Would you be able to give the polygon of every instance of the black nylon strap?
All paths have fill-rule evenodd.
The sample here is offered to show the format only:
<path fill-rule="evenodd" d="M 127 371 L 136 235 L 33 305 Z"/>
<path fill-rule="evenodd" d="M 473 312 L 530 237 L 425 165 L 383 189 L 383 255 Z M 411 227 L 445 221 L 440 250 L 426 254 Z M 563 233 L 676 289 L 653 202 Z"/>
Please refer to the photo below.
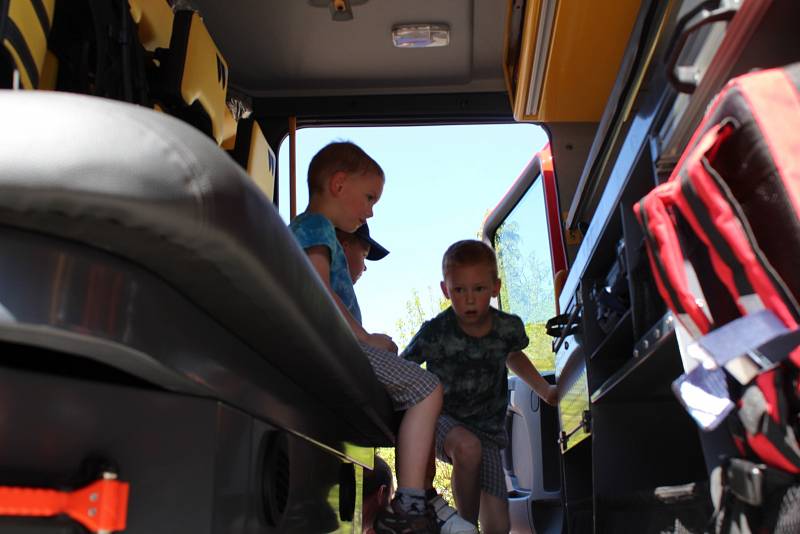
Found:
<path fill-rule="evenodd" d="M 790 352 L 796 349 L 800 344 L 800 329 L 799 329 L 779 336 L 760 346 L 754 351 L 774 364 L 779 363 L 787 358 Z"/>
<path fill-rule="evenodd" d="M 796 468 L 800 468 L 800 459 L 795 448 L 790 445 L 791 441 L 796 439 L 788 422 L 784 421 L 777 423 L 770 417 L 768 416 L 763 418 L 764 425 L 763 434 L 770 443 L 775 449 L 772 455 L 776 453 L 782 457 L 782 462 L 790 464 Z M 777 485 L 784 481 L 780 475 L 785 472 L 778 470 L 773 470 L 772 483 Z M 793 475 L 787 473 L 788 478 Z"/>
<path fill-rule="evenodd" d="M 49 34 L 51 24 L 45 7 L 42 0 L 31 0 L 31 2 L 42 29 L 45 39 Z"/>
<path fill-rule="evenodd" d="M 8 12 L 10 7 L 10 0 L 0 0 L 0 36 L 5 35 L 5 29 L 6 21 L 10 19 Z"/>
<path fill-rule="evenodd" d="M 724 195 L 734 214 L 740 223 L 757 260 L 764 270 L 769 278 L 773 286 L 781 295 L 782 299 L 793 315 L 795 319 L 800 321 L 800 307 L 793 295 L 784 282 L 764 256 L 751 229 L 743 210 L 722 178 L 707 159 L 703 157 L 702 164 L 706 171 L 716 183 L 721 193 Z"/>
<path fill-rule="evenodd" d="M 681 190 L 698 222 L 709 238 L 711 243 L 723 260 L 731 268 L 735 285 L 740 296 L 754 293 L 753 288 L 746 276 L 742 265 L 731 248 L 712 222 L 705 205 L 699 197 L 693 184 L 684 170 L 681 174 Z"/>

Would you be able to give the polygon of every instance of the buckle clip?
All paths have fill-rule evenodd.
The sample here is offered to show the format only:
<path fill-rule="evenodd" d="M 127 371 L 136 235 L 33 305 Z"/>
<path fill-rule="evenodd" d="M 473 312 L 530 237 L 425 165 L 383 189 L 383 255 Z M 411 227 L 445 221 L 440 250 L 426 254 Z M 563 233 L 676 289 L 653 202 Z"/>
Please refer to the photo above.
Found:
<path fill-rule="evenodd" d="M 96 534 L 110 534 L 111 532 L 124 530 L 126 526 L 127 510 L 129 490 L 129 483 L 118 481 L 116 473 L 104 471 L 102 478 L 82 488 L 71 491 L 62 491 L 39 488 L 35 488 L 0 486 L 0 516 L 28 516 L 45 517 L 65 514 Z"/>
<path fill-rule="evenodd" d="M 731 458 L 726 469 L 726 476 L 725 483 L 729 489 L 739 500 L 752 506 L 759 506 L 763 503 L 764 475 L 764 471 L 767 467 L 762 464 L 758 464 L 737 458 Z"/>

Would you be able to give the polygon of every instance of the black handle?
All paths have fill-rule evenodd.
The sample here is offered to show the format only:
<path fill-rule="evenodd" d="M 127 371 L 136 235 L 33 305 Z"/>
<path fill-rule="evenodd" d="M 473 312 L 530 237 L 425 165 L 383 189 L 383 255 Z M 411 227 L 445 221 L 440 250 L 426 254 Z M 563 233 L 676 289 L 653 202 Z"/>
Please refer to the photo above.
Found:
<path fill-rule="evenodd" d="M 696 67 L 690 66 L 680 66 L 676 64 L 691 34 L 705 26 L 719 21 L 730 21 L 739 10 L 740 2 L 729 4 L 725 2 L 705 2 L 681 18 L 677 25 L 675 41 L 671 44 L 667 64 L 667 75 L 669 81 L 677 91 L 689 94 L 693 93 L 697 87 L 699 73 Z M 710 9 L 706 6 L 717 3 L 717 9 Z"/>
<path fill-rule="evenodd" d="M 574 334 L 580 330 L 581 318 L 581 307 L 579 304 L 568 314 L 566 313 L 558 315 L 549 319 L 546 324 L 546 329 L 547 335 L 553 337 L 552 348 L 553 352 L 557 352 L 561 345 L 567 337 Z"/>

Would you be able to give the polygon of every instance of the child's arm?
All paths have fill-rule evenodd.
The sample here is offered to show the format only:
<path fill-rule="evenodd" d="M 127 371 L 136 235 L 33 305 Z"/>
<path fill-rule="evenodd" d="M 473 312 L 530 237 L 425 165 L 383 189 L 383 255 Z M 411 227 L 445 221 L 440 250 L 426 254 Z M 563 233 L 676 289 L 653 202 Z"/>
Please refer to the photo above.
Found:
<path fill-rule="evenodd" d="M 516 351 L 509 354 L 507 361 L 507 367 L 528 384 L 537 394 L 542 400 L 551 405 L 557 404 L 557 387 L 548 383 L 541 375 L 526 355 L 520 351 Z"/>
<path fill-rule="evenodd" d="M 330 284 L 330 253 L 328 248 L 324 246 L 315 246 L 305 249 L 310 261 L 322 280 L 327 290 L 332 297 L 345 318 L 348 324 L 358 340 L 380 349 L 386 350 L 392 352 L 397 353 L 398 349 L 396 345 L 388 335 L 382 334 L 372 334 L 367 332 L 355 319 L 338 296 L 333 290 Z"/>

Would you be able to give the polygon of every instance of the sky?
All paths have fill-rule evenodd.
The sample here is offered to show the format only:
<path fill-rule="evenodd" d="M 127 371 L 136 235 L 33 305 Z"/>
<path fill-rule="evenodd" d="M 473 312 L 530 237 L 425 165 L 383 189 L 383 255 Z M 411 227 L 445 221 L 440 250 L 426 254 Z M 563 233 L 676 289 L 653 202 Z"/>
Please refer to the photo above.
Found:
<path fill-rule="evenodd" d="M 374 209 L 374 217 L 368 221 L 372 237 L 391 252 L 381 261 L 367 261 L 367 270 L 355 287 L 366 330 L 398 337 L 397 320 L 406 316 L 405 306 L 417 289 L 425 303 L 434 304 L 440 295 L 441 259 L 446 248 L 455 241 L 477 237 L 485 217 L 497 204 L 531 159 L 547 142 L 546 132 L 537 126 L 527 124 L 485 125 L 309 128 L 297 130 L 297 213 L 305 209 L 308 197 L 306 180 L 308 164 L 315 153 L 331 141 L 347 140 L 358 144 L 383 167 L 386 179 L 382 197 Z M 287 138 L 279 149 L 280 190 L 280 213 L 287 222 L 289 217 L 289 143 Z"/>

